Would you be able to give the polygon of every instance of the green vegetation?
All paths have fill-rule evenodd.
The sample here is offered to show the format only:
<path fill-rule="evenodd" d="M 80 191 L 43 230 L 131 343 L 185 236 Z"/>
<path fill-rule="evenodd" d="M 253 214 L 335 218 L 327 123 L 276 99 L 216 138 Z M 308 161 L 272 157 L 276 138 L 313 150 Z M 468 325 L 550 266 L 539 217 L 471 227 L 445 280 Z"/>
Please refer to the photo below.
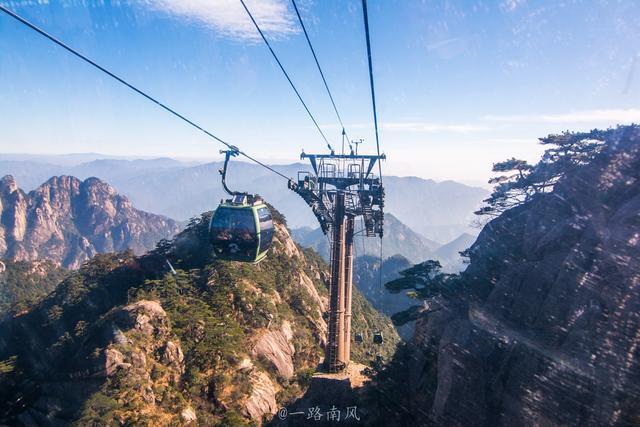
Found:
<path fill-rule="evenodd" d="M 600 130 L 593 130 L 589 132 L 566 132 L 559 134 L 552 134 L 544 138 L 540 138 L 540 143 L 545 146 L 549 146 L 538 163 L 532 166 L 525 161 L 513 158 L 494 164 L 493 171 L 503 174 L 490 179 L 489 183 L 496 185 L 490 197 L 485 200 L 486 206 L 475 212 L 478 215 L 498 216 L 504 211 L 532 200 L 535 196 L 549 192 L 560 178 L 591 161 L 596 155 L 602 151 L 605 141 L 612 141 L 619 138 L 621 131 L 631 132 L 639 126 L 638 124 L 614 129 Z"/>
<path fill-rule="evenodd" d="M 92 425 L 107 426 L 118 425 L 115 415 L 115 412 L 120 405 L 117 401 L 101 392 L 93 393 L 85 404 L 85 408 L 78 422 L 78 425 Z"/>
<path fill-rule="evenodd" d="M 81 425 L 139 424 L 156 425 L 179 424 L 181 411 L 188 407 L 193 409 L 202 425 L 252 425 L 244 416 L 245 403 L 253 391 L 251 368 L 238 368 L 248 357 L 256 370 L 266 372 L 275 387 L 279 405 L 299 398 L 305 391 L 323 352 L 319 344 L 322 313 L 318 295 L 326 295 L 327 266 L 315 252 L 294 247 L 276 213 L 277 232 L 268 259 L 256 265 L 215 260 L 208 239 L 207 228 L 211 212 L 191 220 L 184 231 L 170 241 L 161 241 L 155 250 L 139 258 L 130 252 L 97 255 L 77 271 L 68 273 L 54 292 L 0 333 L 0 371 L 9 373 L 0 378 L 0 399 L 23 393 L 36 401 L 41 389 L 37 382 L 24 382 L 25 378 L 47 377 L 49 370 L 66 378 L 84 379 L 60 394 L 60 404 Z M 368 364 L 380 353 L 389 358 L 399 340 L 389 320 L 375 311 L 354 288 L 353 330 L 364 333 L 366 341 L 353 347 L 354 360 Z M 266 357 L 257 357 L 251 353 L 256 340 L 268 331 L 278 331 L 286 320 L 292 327 L 294 377 L 285 378 Z M 122 321 L 122 309 L 141 301 L 158 301 L 166 315 L 161 336 L 145 334 L 131 327 L 115 326 Z M 165 343 L 169 340 L 179 346 L 184 357 L 172 364 L 164 360 Z M 105 378 L 100 372 L 105 369 L 104 355 L 107 349 L 112 352 L 111 360 L 130 367 L 116 368 Z M 23 330 L 31 330 L 33 346 L 30 351 L 18 344 L 24 340 Z M 386 340 L 382 346 L 373 344 L 372 335 L 382 331 Z M 176 269 L 173 275 L 167 261 Z"/>
<path fill-rule="evenodd" d="M 351 345 L 351 359 L 359 363 L 370 365 L 374 363 L 377 356 L 382 356 L 384 360 L 390 360 L 396 350 L 397 345 L 401 342 L 400 337 L 387 316 L 374 309 L 362 294 L 354 287 L 353 294 L 352 308 Z M 377 344 L 372 341 L 375 333 L 382 333 L 384 341 L 382 344 Z M 363 343 L 356 343 L 354 337 L 356 333 L 362 334 L 363 338 Z"/>
<path fill-rule="evenodd" d="M 41 261 L 35 262 L 19 261 L 15 262 L 9 261 L 1 261 L 4 267 L 4 271 L 0 273 L 0 316 L 7 311 L 14 313 L 24 312 L 33 306 L 52 291 L 68 274 L 68 270 L 55 266 L 51 261 Z"/>

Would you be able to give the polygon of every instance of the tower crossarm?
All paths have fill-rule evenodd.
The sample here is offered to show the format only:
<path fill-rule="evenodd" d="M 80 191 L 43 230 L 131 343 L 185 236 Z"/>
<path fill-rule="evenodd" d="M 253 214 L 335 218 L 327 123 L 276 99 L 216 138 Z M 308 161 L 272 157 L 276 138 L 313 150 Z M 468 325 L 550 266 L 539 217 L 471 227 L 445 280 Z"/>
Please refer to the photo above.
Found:
<path fill-rule="evenodd" d="M 331 210 L 326 203 L 326 198 L 322 197 L 322 194 L 310 188 L 308 184 L 306 186 L 304 181 L 296 183 L 289 181 L 289 188 L 297 193 L 307 204 L 311 208 L 319 223 L 324 234 L 328 234 L 331 228 L 332 220 L 332 214 Z"/>

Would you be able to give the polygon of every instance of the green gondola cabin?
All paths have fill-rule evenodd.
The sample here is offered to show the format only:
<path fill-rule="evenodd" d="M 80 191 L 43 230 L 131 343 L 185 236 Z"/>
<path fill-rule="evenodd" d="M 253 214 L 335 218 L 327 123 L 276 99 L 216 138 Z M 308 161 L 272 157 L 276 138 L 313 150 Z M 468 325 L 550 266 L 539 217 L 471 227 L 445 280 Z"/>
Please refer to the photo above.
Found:
<path fill-rule="evenodd" d="M 209 229 L 214 252 L 219 259 L 245 262 L 257 263 L 265 258 L 272 242 L 274 231 L 273 221 L 269 209 L 263 200 L 244 194 L 238 194 L 219 205 L 212 217 Z"/>

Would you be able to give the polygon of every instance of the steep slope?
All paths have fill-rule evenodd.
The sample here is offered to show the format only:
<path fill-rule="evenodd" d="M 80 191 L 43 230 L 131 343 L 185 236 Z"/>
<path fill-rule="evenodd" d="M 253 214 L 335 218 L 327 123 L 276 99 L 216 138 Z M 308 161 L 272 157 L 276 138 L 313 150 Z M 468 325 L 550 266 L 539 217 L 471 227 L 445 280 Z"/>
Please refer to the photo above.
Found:
<path fill-rule="evenodd" d="M 537 195 L 526 203 L 508 210 L 485 226 L 470 252 L 470 265 L 459 277 L 425 282 L 437 296 L 431 299 L 418 318 L 415 336 L 410 344 L 396 355 L 395 361 L 378 383 L 387 398 L 381 412 L 390 425 L 463 425 L 490 426 L 532 425 L 639 425 L 640 419 L 640 275 L 640 127 L 630 126 L 606 131 L 603 149 L 588 163 L 576 163 L 555 185 L 553 191 Z"/>
<path fill-rule="evenodd" d="M 383 247 L 383 256 L 387 257 L 398 254 L 416 263 L 431 257 L 440 244 L 428 239 L 414 231 L 399 220 L 392 213 L 385 213 L 385 234 L 382 241 Z M 322 232 L 320 228 L 301 228 L 292 230 L 292 236 L 296 242 L 305 247 L 313 248 L 327 261 L 329 257 L 328 239 Z M 355 252 L 357 256 L 367 255 L 380 257 L 380 238 L 366 238 L 356 237 L 355 246 Z"/>
<path fill-rule="evenodd" d="M 54 290 L 57 285 L 68 273 L 66 270 L 57 266 L 51 261 L 20 261 L 16 262 L 6 261 L 0 261 L 0 320 L 9 309 L 15 313 L 19 313 L 34 305 L 38 301 Z"/>
<path fill-rule="evenodd" d="M 53 177 L 36 189 L 27 194 L 21 191 L 12 176 L 5 176 L 0 182 L 0 258 L 15 260 L 32 260 L 47 259 L 67 267 L 76 268 L 97 253 L 120 251 L 130 248 L 138 255 L 151 248 L 161 239 L 170 237 L 180 229 L 175 221 L 135 209 L 127 198 L 118 194 L 112 187 L 96 178 L 89 178 L 84 181 L 68 176 Z"/>
<path fill-rule="evenodd" d="M 28 313 L 7 320 L 0 324 L 0 367 L 5 374 L 0 376 L 0 422 L 12 425 L 55 425 L 75 421 L 82 425 L 126 424 L 173 425 L 190 422 L 200 425 L 244 425 L 271 417 L 279 407 L 303 394 L 311 374 L 321 359 L 326 327 L 323 317 L 327 293 L 323 280 L 328 272 L 325 263 L 312 251 L 303 252 L 292 240 L 284 224 L 277 222 L 274 243 L 268 258 L 256 265 L 214 260 L 208 240 L 208 213 L 190 223 L 185 230 L 147 255 L 136 257 L 131 253 L 97 255 L 58 286 L 55 292 Z M 380 316 L 356 290 L 354 294 L 354 324 L 367 332 L 384 330 L 390 343 L 398 342 L 389 319 Z M 364 363 L 378 350 L 370 343 L 363 343 L 353 358 Z M 392 344 L 383 355 L 389 359 L 394 349 Z M 168 260 L 176 271 L 172 275 Z"/>

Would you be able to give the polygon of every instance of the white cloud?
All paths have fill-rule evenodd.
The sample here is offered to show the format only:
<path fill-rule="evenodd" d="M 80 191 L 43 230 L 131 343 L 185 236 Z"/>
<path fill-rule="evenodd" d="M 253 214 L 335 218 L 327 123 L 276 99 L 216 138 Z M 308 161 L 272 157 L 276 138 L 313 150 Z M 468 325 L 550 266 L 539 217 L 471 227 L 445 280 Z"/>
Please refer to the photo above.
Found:
<path fill-rule="evenodd" d="M 640 109 L 598 109 L 596 110 L 590 110 L 558 114 L 509 115 L 491 115 L 485 116 L 481 119 L 488 121 L 506 123 L 566 123 L 570 124 L 579 123 L 587 123 L 600 124 L 604 123 L 612 125 L 636 122 L 640 122 Z"/>
<path fill-rule="evenodd" d="M 426 49 L 429 51 L 433 51 L 448 47 L 453 44 L 455 44 L 461 41 L 463 39 L 460 37 L 454 37 L 452 38 L 443 39 L 436 41 L 432 42 L 428 44 L 427 43 Z"/>
<path fill-rule="evenodd" d="M 144 4 L 151 9 L 164 12 L 181 18 L 198 22 L 208 26 L 222 36 L 236 40 L 255 41 L 261 38 L 239 0 L 146 0 Z M 288 3 L 283 0 L 244 0 L 263 32 L 274 38 L 283 38 L 299 32 L 296 22 L 288 7 Z"/>
<path fill-rule="evenodd" d="M 525 3 L 525 0 L 504 0 L 501 4 L 502 8 L 508 11 L 513 11 L 517 9 L 517 8 Z"/>

